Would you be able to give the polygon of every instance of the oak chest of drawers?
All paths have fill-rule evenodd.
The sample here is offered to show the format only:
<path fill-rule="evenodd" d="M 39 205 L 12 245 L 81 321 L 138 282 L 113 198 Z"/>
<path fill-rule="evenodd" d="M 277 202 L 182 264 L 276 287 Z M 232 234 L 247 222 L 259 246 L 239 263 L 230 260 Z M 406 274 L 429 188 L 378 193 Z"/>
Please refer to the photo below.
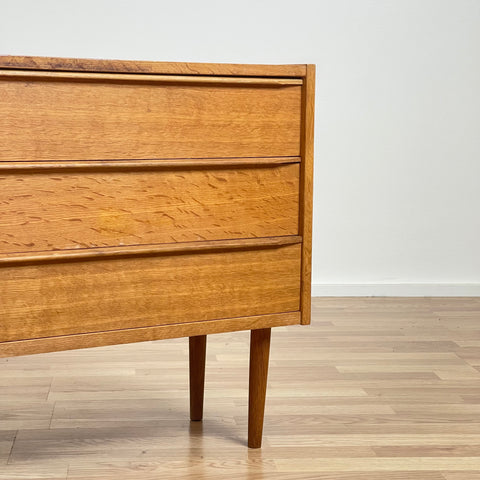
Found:
<path fill-rule="evenodd" d="M 287 65 L 277 66 L 167 63 L 66 59 L 0 56 L 0 356 L 11 356 L 176 337 L 190 337 L 190 387 L 192 420 L 202 419 L 206 334 L 251 329 L 249 425 L 249 447 L 260 447 L 261 441 L 271 327 L 310 323 L 310 288 L 313 156 L 314 65 Z"/>

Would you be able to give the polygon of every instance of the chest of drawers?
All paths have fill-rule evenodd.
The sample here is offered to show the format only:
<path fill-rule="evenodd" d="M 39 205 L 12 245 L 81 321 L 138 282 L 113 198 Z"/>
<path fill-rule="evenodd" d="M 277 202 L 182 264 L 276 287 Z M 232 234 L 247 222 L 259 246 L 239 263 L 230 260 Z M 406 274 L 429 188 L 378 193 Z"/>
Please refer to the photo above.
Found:
<path fill-rule="evenodd" d="M 313 153 L 314 65 L 285 65 L 277 66 L 115 61 L 0 56 L 0 357 L 178 337 L 189 337 L 191 420 L 202 419 L 206 338 L 208 334 L 251 329 L 249 420 L 248 446 L 259 447 L 261 443 L 271 327 L 310 323 L 310 291 Z"/>

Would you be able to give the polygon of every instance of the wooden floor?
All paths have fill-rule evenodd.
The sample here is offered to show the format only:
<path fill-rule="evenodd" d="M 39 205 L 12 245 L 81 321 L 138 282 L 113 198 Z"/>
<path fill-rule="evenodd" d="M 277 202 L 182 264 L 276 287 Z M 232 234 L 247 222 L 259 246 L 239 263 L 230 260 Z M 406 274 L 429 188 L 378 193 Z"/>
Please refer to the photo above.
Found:
<path fill-rule="evenodd" d="M 170 340 L 0 360 L 0 479 L 144 480 L 163 479 L 263 479 L 290 480 L 311 479 L 480 480 L 480 298 L 391 299 L 316 298 L 313 303 L 313 324 L 309 327 L 284 327 L 273 330 L 263 449 L 247 450 L 248 332 L 214 335 L 208 341 L 204 424 L 188 421 L 188 339 Z"/>

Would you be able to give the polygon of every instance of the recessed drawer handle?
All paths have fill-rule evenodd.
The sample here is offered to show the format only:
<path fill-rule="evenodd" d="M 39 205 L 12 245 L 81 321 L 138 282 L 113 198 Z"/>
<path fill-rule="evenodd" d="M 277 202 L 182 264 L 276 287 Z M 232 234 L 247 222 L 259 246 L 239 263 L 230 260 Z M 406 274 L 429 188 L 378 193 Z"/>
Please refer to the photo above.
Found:
<path fill-rule="evenodd" d="M 260 157 L 218 158 L 157 159 L 141 160 L 90 160 L 80 161 L 74 160 L 34 162 L 28 161 L 10 161 L 0 162 L 0 172 L 19 171 L 37 171 L 56 170 L 60 171 L 69 170 L 96 170 L 101 169 L 105 170 L 172 169 L 215 168 L 237 166 L 243 167 L 250 166 L 260 166 L 262 167 L 283 165 L 301 162 L 301 157 L 296 157 L 287 156 L 283 157 Z"/>
<path fill-rule="evenodd" d="M 155 244 L 124 246 L 105 247 L 65 250 L 49 252 L 41 251 L 42 252 L 15 253 L 7 254 L 0 257 L 0 267 L 15 264 L 48 263 L 81 260 L 91 260 L 123 256 L 149 256 L 165 254 L 177 254 L 193 252 L 224 250 L 252 249 L 259 248 L 272 248 L 301 243 L 302 236 L 285 236 L 236 239 L 225 240 L 203 241 L 186 242 Z"/>
<path fill-rule="evenodd" d="M 122 82 L 139 82 L 199 84 L 237 84 L 256 86 L 269 86 L 273 87 L 278 86 L 302 85 L 304 81 L 300 78 L 284 78 L 262 77 L 233 77 L 186 75 L 163 75 L 141 74 L 117 74 L 103 73 L 69 72 L 31 71 L 15 70 L 0 70 L 0 78 L 4 77 L 11 78 L 48 80 L 93 81 Z"/>

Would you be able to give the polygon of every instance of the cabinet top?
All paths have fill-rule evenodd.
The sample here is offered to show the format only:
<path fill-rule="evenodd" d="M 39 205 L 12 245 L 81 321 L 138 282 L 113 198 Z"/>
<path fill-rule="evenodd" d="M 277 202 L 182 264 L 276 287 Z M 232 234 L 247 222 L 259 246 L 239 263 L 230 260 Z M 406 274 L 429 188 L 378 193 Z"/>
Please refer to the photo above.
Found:
<path fill-rule="evenodd" d="M 307 68 L 306 64 L 276 65 L 237 64 L 217 63 L 158 62 L 149 61 L 114 60 L 45 57 L 0 55 L 0 68 L 7 69 L 70 71 L 88 72 L 157 74 L 190 75 L 248 76 L 287 77 L 305 77 Z"/>

